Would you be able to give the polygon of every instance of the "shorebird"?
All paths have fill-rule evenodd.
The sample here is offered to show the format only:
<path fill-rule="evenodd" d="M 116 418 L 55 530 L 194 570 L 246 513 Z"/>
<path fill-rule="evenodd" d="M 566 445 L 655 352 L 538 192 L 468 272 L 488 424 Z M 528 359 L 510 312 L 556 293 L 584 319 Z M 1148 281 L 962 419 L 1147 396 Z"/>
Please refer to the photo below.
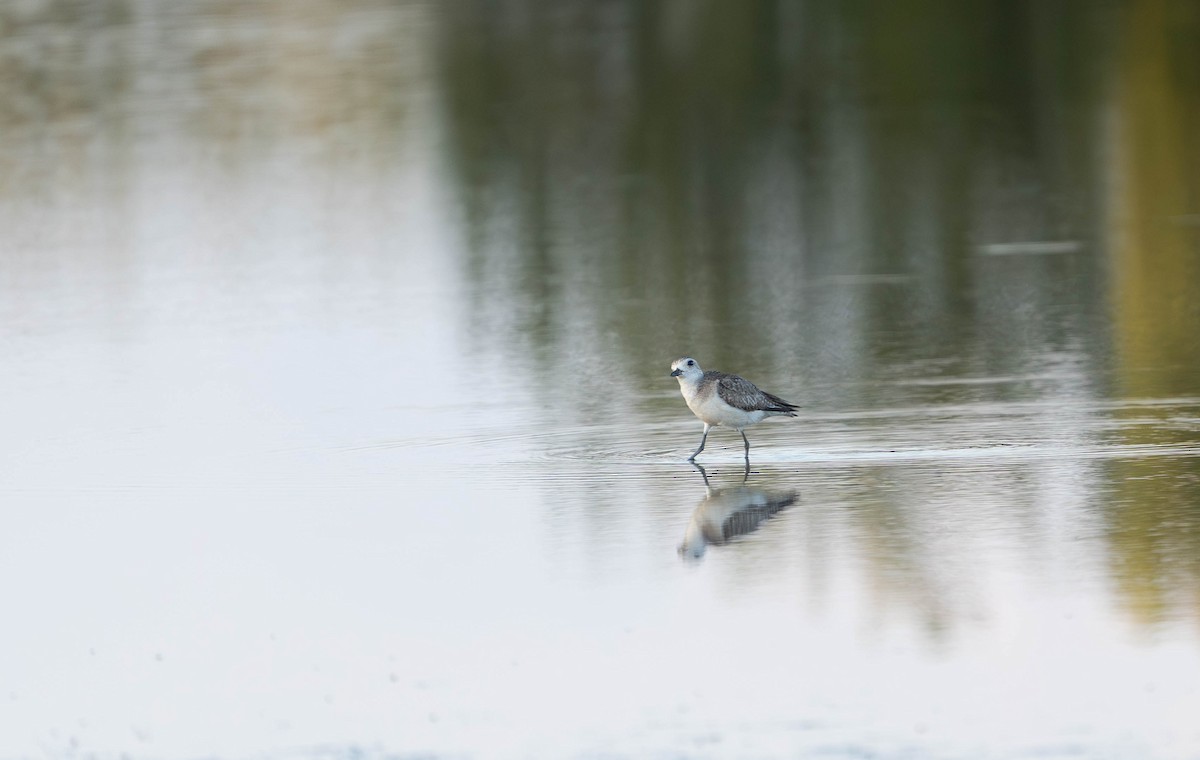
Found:
<path fill-rule="evenodd" d="M 699 448 L 687 459 L 692 462 L 704 449 L 709 431 L 714 426 L 734 427 L 741 435 L 745 445 L 745 456 L 748 462 L 750 445 L 744 432 L 745 428 L 772 416 L 795 416 L 796 406 L 772 394 L 763 391 L 749 381 L 739 376 L 715 371 L 704 371 L 692 357 L 683 357 L 673 362 L 671 375 L 678 380 L 682 394 L 689 408 L 705 425 Z"/>

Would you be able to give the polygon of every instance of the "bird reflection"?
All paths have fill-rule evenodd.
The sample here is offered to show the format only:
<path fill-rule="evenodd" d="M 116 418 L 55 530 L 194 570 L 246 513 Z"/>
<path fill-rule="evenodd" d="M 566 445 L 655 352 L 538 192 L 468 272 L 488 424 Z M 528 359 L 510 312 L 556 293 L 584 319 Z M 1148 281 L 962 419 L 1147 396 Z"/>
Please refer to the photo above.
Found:
<path fill-rule="evenodd" d="M 711 486 L 707 472 L 701 465 L 693 462 L 693 467 L 702 474 L 707 494 L 693 512 L 683 540 L 678 549 L 680 555 L 688 559 L 701 559 L 709 545 L 722 545 L 741 535 L 754 531 L 765 521 L 796 501 L 796 491 L 772 492 L 748 484 L 750 469 L 747 461 L 742 483 L 735 486 L 719 488 Z"/>

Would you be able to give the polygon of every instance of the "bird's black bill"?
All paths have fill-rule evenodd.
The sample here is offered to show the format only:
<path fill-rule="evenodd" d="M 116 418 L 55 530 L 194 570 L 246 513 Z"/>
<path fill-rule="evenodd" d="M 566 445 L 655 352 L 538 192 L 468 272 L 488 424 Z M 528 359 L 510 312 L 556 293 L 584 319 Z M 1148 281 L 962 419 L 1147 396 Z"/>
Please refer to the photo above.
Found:
<path fill-rule="evenodd" d="M 670 376 L 674 377 L 678 376 L 682 374 L 682 370 L 680 369 L 674 369 L 670 374 Z"/>

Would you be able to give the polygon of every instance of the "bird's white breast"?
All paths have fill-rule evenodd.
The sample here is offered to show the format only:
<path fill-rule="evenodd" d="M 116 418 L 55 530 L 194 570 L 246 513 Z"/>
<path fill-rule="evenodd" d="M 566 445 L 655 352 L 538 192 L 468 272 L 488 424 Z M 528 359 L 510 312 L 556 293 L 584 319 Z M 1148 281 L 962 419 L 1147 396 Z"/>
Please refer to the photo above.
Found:
<path fill-rule="evenodd" d="M 696 416 L 708 424 L 739 428 L 759 422 L 767 415 L 764 411 L 748 412 L 731 406 L 721 399 L 715 388 L 710 386 L 710 393 L 701 393 L 699 384 L 681 383 L 681 390 L 687 404 Z"/>

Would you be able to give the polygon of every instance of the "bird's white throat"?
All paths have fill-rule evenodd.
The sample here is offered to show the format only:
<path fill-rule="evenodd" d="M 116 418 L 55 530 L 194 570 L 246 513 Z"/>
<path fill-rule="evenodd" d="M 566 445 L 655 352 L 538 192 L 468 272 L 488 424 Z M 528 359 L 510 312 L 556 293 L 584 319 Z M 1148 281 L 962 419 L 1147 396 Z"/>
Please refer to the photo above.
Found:
<path fill-rule="evenodd" d="M 697 376 L 690 376 L 686 373 L 675 377 L 679 383 L 682 393 L 686 400 L 690 400 L 695 397 L 698 392 L 701 380 L 704 375 L 697 373 Z"/>

